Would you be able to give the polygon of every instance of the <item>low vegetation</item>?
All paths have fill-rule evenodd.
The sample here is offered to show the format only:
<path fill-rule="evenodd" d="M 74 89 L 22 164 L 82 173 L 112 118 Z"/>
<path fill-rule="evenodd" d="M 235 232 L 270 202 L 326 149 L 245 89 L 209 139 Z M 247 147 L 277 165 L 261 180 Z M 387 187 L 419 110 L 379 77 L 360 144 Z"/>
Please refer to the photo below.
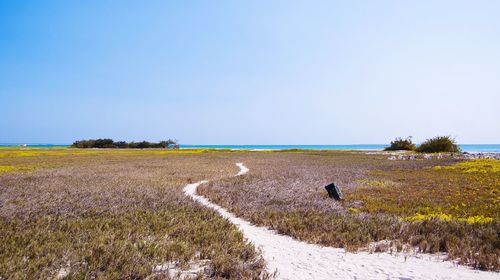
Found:
<path fill-rule="evenodd" d="M 500 160 L 490 159 L 485 159 L 480 159 L 468 161 L 461 162 L 450 166 L 435 166 L 434 169 L 437 170 L 450 170 L 459 171 L 465 173 L 475 173 L 496 174 L 500 173 Z"/>
<path fill-rule="evenodd" d="M 413 151 L 416 149 L 416 145 L 412 142 L 411 136 L 404 139 L 399 137 L 400 138 L 397 138 L 393 141 L 391 141 L 390 146 L 385 148 L 384 150 L 389 151 L 395 151 L 404 150 Z"/>
<path fill-rule="evenodd" d="M 122 148 L 120 149 L 129 148 L 135 149 L 158 148 L 178 148 L 179 146 L 175 140 L 170 139 L 166 141 L 161 141 L 157 143 L 153 143 L 145 141 L 139 142 L 131 142 L 129 143 L 124 141 L 120 141 L 116 142 L 111 139 L 97 139 L 95 140 L 92 139 L 88 140 L 82 140 L 76 141 L 70 146 L 73 148 Z"/>
<path fill-rule="evenodd" d="M 446 152 L 453 153 L 460 152 L 460 150 L 455 140 L 449 136 L 438 136 L 427 140 L 417 147 L 416 151 L 422 153 L 433 153 Z"/>
<path fill-rule="evenodd" d="M 139 150 L 106 150 L 92 151 L 68 149 L 41 150 L 1 149 L 0 154 L 0 166 L 4 166 L 0 175 L 0 266 L 0 279 L 46 279 L 58 277 L 82 279 L 165 279 L 169 273 L 153 268 L 175 262 L 180 264 L 178 270 L 189 269 L 190 262 L 208 261 L 209 265 L 205 271 L 201 271 L 199 277 L 242 279 L 258 278 L 263 273 L 264 263 L 257 250 L 251 245 L 245 242 L 242 235 L 235 227 L 212 211 L 200 206 L 183 195 L 182 188 L 185 184 L 204 179 L 216 179 L 231 175 L 237 171 L 233 162 L 226 161 L 222 152 L 215 153 Z M 21 166 L 31 166 L 23 170 Z"/>
<path fill-rule="evenodd" d="M 241 159 L 250 169 L 250 173 L 240 178 L 229 178 L 202 186 L 200 191 L 211 199 L 241 216 L 257 224 L 266 226 L 299 239 L 324 245 L 343 247 L 353 251 L 368 247 L 371 242 L 387 240 L 392 241 L 391 250 L 407 250 L 409 245 L 425 253 L 447 252 L 450 258 L 466 265 L 485 270 L 500 271 L 500 200 L 500 178 L 497 171 L 498 160 L 459 161 L 450 156 L 425 160 L 389 161 L 386 155 L 367 154 L 352 152 L 297 152 L 253 155 L 247 155 Z M 340 203 L 328 198 L 324 186 L 334 181 L 341 187 L 346 199 Z"/>
<path fill-rule="evenodd" d="M 209 260 L 209 269 L 202 277 L 244 279 L 257 278 L 263 274 L 264 263 L 255 248 L 245 242 L 236 228 L 210 210 L 197 205 L 182 194 L 184 184 L 212 178 L 211 183 L 200 186 L 199 192 L 242 217 L 299 239 L 324 245 L 342 247 L 352 251 L 368 248 L 372 242 L 390 240 L 390 246 L 376 246 L 375 251 L 413 249 L 429 253 L 447 252 L 450 258 L 479 269 L 498 271 L 500 267 L 500 165 L 498 160 L 485 159 L 470 161 L 461 161 L 447 155 L 421 160 L 387 160 L 387 155 L 370 153 L 330 151 L 291 151 L 269 152 L 149 149 L 144 150 L 124 149 L 0 149 L 0 245 L 0 278 L 51 278 L 67 271 L 67 277 L 112 279 L 123 278 L 167 277 L 164 272 L 152 271 L 155 266 L 175 261 L 186 270 L 192 261 Z M 344 200 L 339 202 L 329 199 L 323 186 L 335 181 L 344 192 Z M 251 170 L 242 177 L 230 177 L 237 172 L 236 162 L 244 162 Z"/>

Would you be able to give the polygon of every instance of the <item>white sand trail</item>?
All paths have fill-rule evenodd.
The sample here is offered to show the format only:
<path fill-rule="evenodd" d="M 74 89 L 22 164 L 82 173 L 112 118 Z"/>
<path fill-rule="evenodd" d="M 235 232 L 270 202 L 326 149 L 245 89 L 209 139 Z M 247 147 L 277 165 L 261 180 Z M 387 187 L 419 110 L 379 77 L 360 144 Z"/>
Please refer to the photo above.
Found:
<path fill-rule="evenodd" d="M 412 256 L 406 258 L 402 255 L 393 255 L 386 253 L 349 253 L 340 248 L 325 247 L 296 240 L 288 236 L 280 235 L 263 227 L 259 227 L 251 224 L 247 221 L 237 217 L 223 208 L 211 202 L 203 196 L 197 195 L 196 188 L 207 181 L 202 181 L 197 183 L 187 185 L 184 189 L 185 194 L 200 203 L 215 210 L 221 215 L 237 226 L 248 240 L 261 249 L 268 266 L 266 270 L 270 273 L 277 271 L 279 279 L 414 279 L 493 279 L 500 280 L 500 273 L 488 272 L 474 270 L 464 266 L 458 266 L 448 261 L 438 261 L 433 256 L 423 254 L 418 257 Z M 242 163 L 237 163 L 240 170 L 237 176 L 243 175 L 249 171 Z"/>

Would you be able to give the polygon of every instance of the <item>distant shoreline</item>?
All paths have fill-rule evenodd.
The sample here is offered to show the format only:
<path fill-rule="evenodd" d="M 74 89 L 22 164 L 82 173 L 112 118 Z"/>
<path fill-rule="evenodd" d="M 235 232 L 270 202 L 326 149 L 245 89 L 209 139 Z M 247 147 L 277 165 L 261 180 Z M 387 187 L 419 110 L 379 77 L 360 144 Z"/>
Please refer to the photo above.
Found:
<path fill-rule="evenodd" d="M 349 150 L 366 151 L 379 151 L 384 149 L 389 144 L 362 144 L 340 145 L 184 145 L 180 144 L 180 149 L 218 149 L 241 150 L 268 151 L 296 149 L 301 150 L 334 150 L 345 151 Z M 462 144 L 459 145 L 463 152 L 476 153 L 500 153 L 500 144 Z M 15 147 L 38 148 L 66 148 L 71 145 L 66 144 L 43 144 L 35 143 L 37 144 L 29 143 L 24 144 L 22 143 L 0 143 L 0 147 Z"/>

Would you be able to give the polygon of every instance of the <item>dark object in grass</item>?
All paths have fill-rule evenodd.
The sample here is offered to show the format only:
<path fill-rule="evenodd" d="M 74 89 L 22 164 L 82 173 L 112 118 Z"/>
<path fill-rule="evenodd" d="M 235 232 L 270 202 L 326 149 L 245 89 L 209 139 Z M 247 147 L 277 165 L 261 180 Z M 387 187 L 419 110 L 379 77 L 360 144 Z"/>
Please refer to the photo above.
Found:
<path fill-rule="evenodd" d="M 341 200 L 343 197 L 342 193 L 340 189 L 335 183 L 328 184 L 330 185 L 325 186 L 325 188 L 327 191 L 330 198 L 334 198 L 336 200 Z"/>

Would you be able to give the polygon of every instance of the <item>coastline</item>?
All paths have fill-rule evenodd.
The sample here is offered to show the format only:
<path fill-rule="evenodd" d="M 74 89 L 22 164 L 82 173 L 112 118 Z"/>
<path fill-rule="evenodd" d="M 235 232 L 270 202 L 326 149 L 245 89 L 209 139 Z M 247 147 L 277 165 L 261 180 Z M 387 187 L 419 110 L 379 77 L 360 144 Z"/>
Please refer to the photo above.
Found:
<path fill-rule="evenodd" d="M 200 145 L 188 144 L 184 145 L 180 144 L 180 149 L 186 150 L 193 149 L 210 149 L 221 150 L 244 151 L 282 151 L 293 150 L 316 151 L 353 151 L 376 152 L 382 151 L 389 144 L 355 144 L 333 145 L 250 145 L 206 145 L 202 144 Z M 462 151 L 462 152 L 478 154 L 481 153 L 500 153 L 500 144 L 458 144 Z M 59 144 L 27 143 L 0 143 L 0 148 L 69 148 L 70 144 Z"/>

